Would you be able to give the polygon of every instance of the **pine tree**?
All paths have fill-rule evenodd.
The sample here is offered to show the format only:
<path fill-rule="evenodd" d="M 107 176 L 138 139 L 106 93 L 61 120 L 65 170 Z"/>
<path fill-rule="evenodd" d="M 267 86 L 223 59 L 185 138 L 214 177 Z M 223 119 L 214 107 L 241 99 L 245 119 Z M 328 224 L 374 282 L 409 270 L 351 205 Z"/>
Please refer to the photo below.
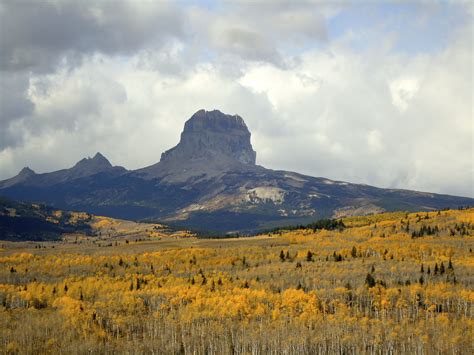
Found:
<path fill-rule="evenodd" d="M 365 284 L 370 288 L 374 287 L 376 284 L 376 282 L 372 275 L 369 272 L 366 277 Z"/>
<path fill-rule="evenodd" d="M 279 255 L 281 261 L 284 262 L 285 260 L 285 254 L 283 250 L 281 250 L 280 255 L 280 257 Z"/>
<path fill-rule="evenodd" d="M 307 252 L 306 260 L 309 262 L 313 261 L 313 253 L 310 251 Z"/>
<path fill-rule="evenodd" d="M 454 270 L 451 258 L 449 260 L 448 266 L 448 270 L 452 271 Z"/>

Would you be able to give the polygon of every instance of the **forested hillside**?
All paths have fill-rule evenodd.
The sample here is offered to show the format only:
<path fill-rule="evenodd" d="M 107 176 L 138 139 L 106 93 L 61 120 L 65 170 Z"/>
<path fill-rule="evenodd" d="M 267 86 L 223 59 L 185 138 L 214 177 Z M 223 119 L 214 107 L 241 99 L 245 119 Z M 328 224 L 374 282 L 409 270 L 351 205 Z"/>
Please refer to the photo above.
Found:
<path fill-rule="evenodd" d="M 95 235 L 91 224 L 94 217 L 88 213 L 63 211 L 59 210 L 40 204 L 23 203 L 0 197 L 0 240 L 24 241 L 27 240 L 37 241 L 60 240 L 62 235 L 69 233 L 80 233 L 84 235 Z"/>
<path fill-rule="evenodd" d="M 73 246 L 52 242 L 42 243 L 43 248 L 5 242 L 0 255 L 0 348 L 7 353 L 73 352 L 84 353 L 108 353 L 117 352 L 140 353 L 223 354 L 406 353 L 438 353 L 473 354 L 472 338 L 474 322 L 474 209 L 416 213 L 399 212 L 344 219 L 330 230 L 317 228 L 282 230 L 252 238 L 213 240 L 191 238 L 136 241 L 101 246 L 88 241 Z"/>

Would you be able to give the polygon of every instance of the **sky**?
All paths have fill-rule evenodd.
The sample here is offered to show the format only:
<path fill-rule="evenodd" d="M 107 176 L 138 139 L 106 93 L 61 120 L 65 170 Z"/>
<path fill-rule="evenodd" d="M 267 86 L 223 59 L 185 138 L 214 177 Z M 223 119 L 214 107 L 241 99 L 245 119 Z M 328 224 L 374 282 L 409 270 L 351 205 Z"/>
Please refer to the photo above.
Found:
<path fill-rule="evenodd" d="M 390 188 L 401 188 L 474 197 L 473 41 L 474 5 L 469 1 L 212 1 L 157 1 L 135 0 L 98 1 L 40 0 L 0 0 L 0 179 L 10 178 L 27 165 L 39 173 L 70 167 L 83 158 L 101 152 L 115 165 L 136 169 L 157 163 L 162 152 L 176 145 L 185 122 L 195 111 L 218 109 L 225 113 L 241 115 L 250 130 L 258 164 L 268 168 L 294 171 L 309 175 Z"/>

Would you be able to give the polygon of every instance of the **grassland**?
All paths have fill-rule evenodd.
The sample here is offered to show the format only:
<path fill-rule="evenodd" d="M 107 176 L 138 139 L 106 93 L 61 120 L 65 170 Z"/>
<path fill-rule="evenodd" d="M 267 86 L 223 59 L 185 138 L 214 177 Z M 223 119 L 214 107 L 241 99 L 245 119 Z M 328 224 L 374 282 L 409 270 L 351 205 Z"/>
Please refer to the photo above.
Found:
<path fill-rule="evenodd" d="M 346 227 L 334 231 L 305 229 L 278 232 L 249 238 L 227 239 L 197 239 L 185 233 L 161 233 L 144 225 L 100 219 L 94 221 L 102 232 L 95 238 L 70 236 L 59 242 L 2 242 L 0 256 L 0 347 L 3 353 L 143 353 L 218 354 L 411 353 L 425 354 L 438 353 L 473 354 L 474 301 L 474 209 L 424 213 L 391 213 L 343 219 Z"/>

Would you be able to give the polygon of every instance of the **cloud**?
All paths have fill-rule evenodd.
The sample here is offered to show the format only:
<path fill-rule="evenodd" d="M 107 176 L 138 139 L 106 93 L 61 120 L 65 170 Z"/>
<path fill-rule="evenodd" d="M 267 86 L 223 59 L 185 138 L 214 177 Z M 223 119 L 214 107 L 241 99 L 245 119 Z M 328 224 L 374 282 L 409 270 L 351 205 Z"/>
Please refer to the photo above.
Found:
<path fill-rule="evenodd" d="M 33 113 L 34 109 L 34 103 L 28 98 L 29 82 L 29 75 L 25 73 L 7 72 L 1 73 L 0 86 L 0 150 L 6 147 L 15 146 L 19 143 L 19 133 L 13 129 L 15 122 L 23 119 Z"/>
<path fill-rule="evenodd" d="M 35 72 L 49 72 L 54 70 L 59 62 L 74 66 L 79 64 L 84 55 L 98 52 L 113 55 L 124 55 L 134 53 L 146 45 L 158 48 L 167 37 L 179 37 L 183 35 L 183 21 L 180 13 L 170 2 L 164 1 L 157 2 L 145 1 L 91 2 L 44 0 L 33 5 L 25 1 L 2 1 L 0 5 L 0 22 L 3 35 L 0 42 L 0 69 L 13 71 L 20 70 L 31 70 Z"/>
<path fill-rule="evenodd" d="M 184 36 L 182 12 L 171 3 L 166 1 L 155 2 L 151 1 L 86 2 L 45 0 L 33 4 L 27 1 L 0 1 L 0 149 L 21 145 L 25 136 L 19 129 L 23 126 L 33 126 L 39 131 L 50 128 L 49 121 L 71 122 L 64 116 L 79 114 L 73 110 L 78 106 L 87 104 L 73 102 L 67 112 L 50 112 L 51 116 L 47 118 L 40 112 L 34 112 L 35 104 L 29 91 L 32 81 L 36 81 L 34 85 L 38 91 L 42 79 L 35 77 L 81 66 L 84 60 L 99 53 L 114 56 L 119 60 L 146 48 L 156 51 L 170 42 Z M 75 100 L 88 100 L 80 94 Z M 90 97 L 88 105 L 92 105 L 95 97 Z M 48 85 L 44 82 L 43 89 L 48 89 Z M 54 114 L 61 116 L 61 120 L 57 119 Z"/>
<path fill-rule="evenodd" d="M 409 101 L 418 93 L 419 85 L 417 78 L 404 77 L 393 80 L 389 85 L 393 105 L 397 107 L 402 112 L 406 110 L 409 105 Z"/>
<path fill-rule="evenodd" d="M 277 135 L 263 137 L 264 146 L 269 145 L 271 149 L 257 149 L 259 160 L 274 168 L 283 167 L 312 175 L 323 176 L 386 187 L 407 188 L 472 196 L 472 146 L 473 138 L 472 123 L 472 61 L 470 36 L 463 31 L 455 34 L 450 46 L 437 53 L 414 56 L 395 54 L 389 50 L 375 53 L 369 48 L 365 53 L 335 43 L 325 51 L 316 50 L 305 53 L 292 68 L 278 68 L 269 64 L 258 64 L 251 67 L 241 79 L 241 83 L 252 91 L 267 97 L 273 108 L 272 117 L 265 126 L 275 125 L 282 128 Z M 318 79 L 307 89 L 302 81 L 296 79 L 302 76 Z"/>
<path fill-rule="evenodd" d="M 284 52 L 297 51 L 308 41 L 317 43 L 324 42 L 327 38 L 326 16 L 332 8 L 328 5 L 302 1 L 292 3 L 284 1 L 264 1 L 260 2 L 246 1 L 237 1 L 233 2 L 227 2 L 215 9 L 191 8 L 188 12 L 191 25 L 199 35 L 197 36 L 221 57 L 230 57 L 234 60 L 245 60 L 257 62 L 268 62 L 280 66 L 285 66 L 287 58 Z"/>

